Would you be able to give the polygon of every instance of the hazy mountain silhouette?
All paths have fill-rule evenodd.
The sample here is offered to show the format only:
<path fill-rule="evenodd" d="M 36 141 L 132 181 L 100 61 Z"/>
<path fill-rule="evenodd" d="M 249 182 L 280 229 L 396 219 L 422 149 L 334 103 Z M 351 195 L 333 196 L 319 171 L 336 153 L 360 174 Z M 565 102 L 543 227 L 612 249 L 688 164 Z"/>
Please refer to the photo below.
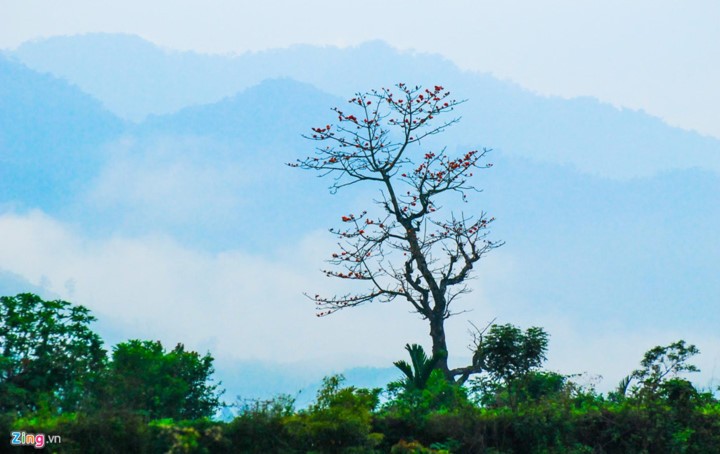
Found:
<path fill-rule="evenodd" d="M 697 167 L 720 172 L 720 141 L 668 126 L 658 119 L 639 111 L 621 110 L 590 98 L 571 99 L 538 96 L 515 85 L 488 75 L 462 71 L 451 62 L 437 55 L 400 52 L 379 41 L 345 49 L 329 47 L 295 46 L 285 49 L 243 54 L 238 56 L 209 55 L 163 50 L 134 36 L 91 34 L 35 41 L 20 46 L 14 54 L 29 66 L 64 77 L 95 96 L 118 115 L 137 120 L 151 114 L 163 114 L 196 104 L 213 103 L 269 78 L 287 77 L 311 84 L 325 92 L 347 98 L 356 92 L 400 82 L 445 85 L 459 97 L 470 100 L 461 110 L 465 121 L 452 132 L 452 141 L 473 146 L 484 145 L 534 159 L 574 165 L 584 172 L 623 178 L 647 175 L 671 169 Z"/>
<path fill-rule="evenodd" d="M 291 79 L 268 79 L 239 93 L 215 103 L 187 107 L 175 113 L 162 116 L 150 116 L 137 128 L 140 132 L 150 134 L 199 135 L 240 142 L 244 145 L 257 148 L 280 147 L 286 148 L 290 144 L 308 144 L 302 141 L 301 134 L 310 130 L 310 126 L 326 120 L 330 112 L 330 107 L 342 102 L 341 98 L 332 96 L 306 83 L 301 83 Z"/>
<path fill-rule="evenodd" d="M 232 64 L 221 58 L 196 54 L 165 51 L 135 36 L 129 35 L 92 34 L 70 37 L 57 37 L 29 42 L 21 46 L 14 54 L 29 66 L 41 71 L 48 71 L 74 82 L 85 91 L 98 99 L 111 110 L 126 119 L 139 120 L 150 114 L 162 114 L 169 113 L 190 105 L 217 101 L 250 85 L 246 83 L 235 84 L 229 90 L 227 85 L 241 75 L 236 73 Z"/>
<path fill-rule="evenodd" d="M 0 164 L 0 203 L 12 203 L 24 206 L 57 206 L 73 191 L 83 186 L 86 181 L 97 172 L 100 159 L 97 146 L 110 138 L 119 135 L 123 128 L 123 122 L 101 107 L 99 102 L 65 81 L 33 71 L 19 63 L 0 56 Z"/>

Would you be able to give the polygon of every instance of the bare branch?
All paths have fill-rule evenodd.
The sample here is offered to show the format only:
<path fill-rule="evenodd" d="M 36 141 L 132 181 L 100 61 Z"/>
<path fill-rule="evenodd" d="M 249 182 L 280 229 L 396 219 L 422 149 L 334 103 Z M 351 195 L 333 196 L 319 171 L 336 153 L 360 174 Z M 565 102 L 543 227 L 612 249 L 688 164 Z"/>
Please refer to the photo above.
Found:
<path fill-rule="evenodd" d="M 480 191 L 471 182 L 475 171 L 493 166 L 483 162 L 490 149 L 472 150 L 454 156 L 445 148 L 435 151 L 424 148 L 421 140 L 442 132 L 459 121 L 459 117 L 440 118 L 452 113 L 456 106 L 465 102 L 452 99 L 449 92 L 439 85 L 426 89 L 399 84 L 393 89 L 384 88 L 357 94 L 349 100 L 347 109 L 333 108 L 338 121 L 314 128 L 306 138 L 317 143 L 315 154 L 288 165 L 318 172 L 320 176 L 333 177 L 331 192 L 363 182 L 378 185 L 382 199 L 374 201 L 378 210 L 371 215 L 366 212 L 342 215 L 343 228 L 329 230 L 338 237 L 338 249 L 328 260 L 331 268 L 323 271 L 327 276 L 367 284 L 366 290 L 329 297 L 313 295 L 320 316 L 375 301 L 388 302 L 400 297 L 408 301 L 413 309 L 429 321 L 434 355 L 442 357 L 437 366 L 450 378 L 457 376 L 464 381 L 475 367 L 449 370 L 443 320 L 458 313 L 450 311 L 450 305 L 469 290 L 466 284 L 476 264 L 487 252 L 503 244 L 487 240 L 488 226 L 495 220 L 482 213 L 476 218 L 451 214 L 447 221 L 438 220 L 438 199 L 446 193 L 456 193 L 465 201 L 469 192 Z"/>

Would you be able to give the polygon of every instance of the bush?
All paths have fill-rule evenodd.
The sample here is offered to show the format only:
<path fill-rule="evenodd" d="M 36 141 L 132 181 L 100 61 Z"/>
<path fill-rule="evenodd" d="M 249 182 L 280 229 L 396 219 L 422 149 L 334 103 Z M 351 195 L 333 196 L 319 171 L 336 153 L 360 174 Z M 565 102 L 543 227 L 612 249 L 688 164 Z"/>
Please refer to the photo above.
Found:
<path fill-rule="evenodd" d="M 147 420 L 141 416 L 127 412 L 102 412 L 90 416 L 82 414 L 78 415 L 76 419 L 58 424 L 54 430 L 62 436 L 62 444 L 58 446 L 58 451 L 65 453 L 99 453 L 118 454 L 131 452 L 140 454 L 153 452 L 152 448 L 153 442 L 150 429 Z M 47 430 L 46 426 L 38 427 L 38 430 Z"/>
<path fill-rule="evenodd" d="M 225 427 L 225 434 L 232 447 L 239 452 L 252 454 L 273 453 L 291 453 L 296 451 L 291 448 L 291 440 L 285 426 L 285 421 L 295 413 L 293 397 L 281 395 L 273 399 L 267 400 L 251 400 L 246 402 L 239 407 L 239 415 Z"/>
<path fill-rule="evenodd" d="M 183 453 L 209 454 L 219 452 L 228 452 L 231 447 L 231 443 L 225 436 L 223 424 L 206 419 L 201 419 L 190 421 L 182 421 L 176 422 L 171 419 L 164 419 L 150 422 L 149 426 L 152 432 L 152 438 L 154 442 L 152 452 L 160 452 L 172 454 Z"/>
<path fill-rule="evenodd" d="M 372 413 L 378 404 L 380 389 L 371 390 L 340 386 L 344 378 L 339 375 L 325 378 L 317 396 L 317 401 L 306 410 L 301 411 L 285 420 L 286 428 L 293 442 L 293 446 L 303 452 L 341 453 L 358 452 L 369 452 L 382 441 L 382 435 L 371 432 Z"/>
<path fill-rule="evenodd" d="M 388 449 L 402 442 L 410 443 L 414 441 L 419 441 L 427 445 L 447 442 L 453 435 L 431 428 L 431 422 L 438 418 L 446 417 L 450 419 L 455 418 L 460 421 L 465 420 L 472 420 L 474 414 L 477 410 L 470 401 L 465 388 L 447 381 L 441 371 L 435 369 L 430 375 L 426 385 L 423 389 L 408 385 L 405 381 L 391 383 L 388 387 L 388 401 L 384 404 L 380 413 L 374 420 L 375 430 L 383 433 L 386 439 L 383 447 Z"/>

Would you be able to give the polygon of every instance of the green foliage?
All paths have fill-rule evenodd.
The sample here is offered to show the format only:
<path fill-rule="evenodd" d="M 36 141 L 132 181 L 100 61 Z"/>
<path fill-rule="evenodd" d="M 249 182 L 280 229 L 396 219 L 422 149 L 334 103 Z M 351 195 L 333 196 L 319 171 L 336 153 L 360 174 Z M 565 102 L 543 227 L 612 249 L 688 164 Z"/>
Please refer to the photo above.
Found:
<path fill-rule="evenodd" d="M 149 453 L 153 444 L 152 433 L 146 419 L 139 415 L 126 412 L 110 411 L 103 411 L 91 415 L 81 414 L 69 424 L 60 425 L 55 432 L 62 435 L 62 452 L 77 453 L 101 453 L 116 454 L 133 452 L 134 453 Z M 38 426 L 38 430 L 44 428 Z"/>
<path fill-rule="evenodd" d="M 95 319 L 85 307 L 58 300 L 46 301 L 33 294 L 25 293 L 12 297 L 0 297 L 0 411 L 6 412 L 26 413 L 51 408 L 66 411 L 72 411 L 80 408 L 89 389 L 95 385 L 97 374 L 105 365 L 105 354 L 100 337 L 88 328 Z"/>
<path fill-rule="evenodd" d="M 666 346 L 657 346 L 646 352 L 641 362 L 641 369 L 635 370 L 630 377 L 638 381 L 640 386 L 635 389 L 635 393 L 655 393 L 660 389 L 667 380 L 673 380 L 677 378 L 678 374 L 685 372 L 700 372 L 697 367 L 687 362 L 691 357 L 697 355 L 700 351 L 693 345 L 685 346 L 685 341 L 681 340 Z"/>
<path fill-rule="evenodd" d="M 382 435 L 371 432 L 372 413 L 378 404 L 380 390 L 359 389 L 354 387 L 340 387 L 344 378 L 340 375 L 324 378 L 322 387 L 318 392 L 316 402 L 307 409 L 288 418 L 285 422 L 287 430 L 293 442 L 293 446 L 303 452 L 341 453 L 358 452 L 367 452 L 380 443 Z"/>
<path fill-rule="evenodd" d="M 251 454 L 260 454 L 280 452 L 289 453 L 294 451 L 291 447 L 292 440 L 286 429 L 285 421 L 295 414 L 295 400 L 289 395 L 280 395 L 273 399 L 267 400 L 249 400 L 239 405 L 239 414 L 233 421 L 228 424 L 225 433 L 232 447 L 239 452 Z"/>
<path fill-rule="evenodd" d="M 432 372 L 439 360 L 440 359 L 434 356 L 430 360 L 427 356 L 422 346 L 415 344 L 406 344 L 405 348 L 409 353 L 411 360 L 411 364 L 401 360 L 392 363 L 405 374 L 406 378 L 404 382 L 405 386 L 409 388 L 421 389 L 425 388 Z"/>
<path fill-rule="evenodd" d="M 569 391 L 567 377 L 554 372 L 544 371 L 531 371 L 506 383 L 496 381 L 484 375 L 470 382 L 470 387 L 474 393 L 478 402 L 483 406 L 494 407 L 508 406 L 514 408 L 523 402 L 534 401 L 555 396 L 563 392 Z"/>
<path fill-rule="evenodd" d="M 471 380 L 469 386 L 478 401 L 485 406 L 508 406 L 515 408 L 520 402 L 537 399 L 550 394 L 560 392 L 565 384 L 565 377 L 556 373 L 536 371 L 546 359 L 548 336 L 543 329 L 533 326 L 524 332 L 519 328 L 510 324 L 492 325 L 486 334 L 481 334 L 475 349 L 473 363 L 482 370 L 482 374 Z"/>
<path fill-rule="evenodd" d="M 219 452 L 228 452 L 231 445 L 225 436 L 222 424 L 203 418 L 197 420 L 176 422 L 171 419 L 163 419 L 150 422 L 149 429 L 153 432 L 149 438 L 153 441 L 152 452 L 164 452 L 170 454 L 188 453 L 199 454 L 207 454 Z"/>
<path fill-rule="evenodd" d="M 384 411 L 403 418 L 419 421 L 431 413 L 444 413 L 456 411 L 471 406 L 465 388 L 448 381 L 440 370 L 433 369 L 424 387 L 420 388 L 412 386 L 406 386 L 405 382 L 393 382 L 388 385 L 388 395 L 391 399 L 383 406 Z"/>
<path fill-rule="evenodd" d="M 377 431 L 381 432 L 385 435 L 384 449 L 394 449 L 398 452 L 438 452 L 426 447 L 433 443 L 446 443 L 451 436 L 445 436 L 445 432 L 441 430 L 438 436 L 428 435 L 439 420 L 468 421 L 477 410 L 468 398 L 466 389 L 446 379 L 442 371 L 435 369 L 431 374 L 425 387 L 421 389 L 405 386 L 404 382 L 393 382 L 388 385 L 387 400 L 382 407 L 374 422 Z"/>
<path fill-rule="evenodd" d="M 546 359 L 546 354 L 548 342 L 548 335 L 542 328 L 534 327 L 529 328 L 523 333 L 521 329 L 510 324 L 503 325 L 492 325 L 487 334 L 483 335 L 476 348 L 473 359 L 473 363 L 478 366 L 495 380 L 507 383 L 518 377 L 522 376 L 534 369 L 539 368 Z"/>
<path fill-rule="evenodd" d="M 209 354 L 202 356 L 195 352 L 185 351 L 183 344 L 178 344 L 172 351 L 166 352 L 160 342 L 132 340 L 119 344 L 114 347 L 107 377 L 107 392 L 114 407 L 143 413 L 152 419 L 170 418 L 177 419 L 193 419 L 211 416 L 219 406 L 219 396 L 218 385 L 209 383 L 213 370 L 213 359 Z"/>
<path fill-rule="evenodd" d="M 437 452 L 436 450 L 424 447 L 421 443 L 416 440 L 410 441 L 409 442 L 403 439 L 402 438 L 399 442 L 392 446 L 390 453 L 393 454 L 432 454 Z"/>

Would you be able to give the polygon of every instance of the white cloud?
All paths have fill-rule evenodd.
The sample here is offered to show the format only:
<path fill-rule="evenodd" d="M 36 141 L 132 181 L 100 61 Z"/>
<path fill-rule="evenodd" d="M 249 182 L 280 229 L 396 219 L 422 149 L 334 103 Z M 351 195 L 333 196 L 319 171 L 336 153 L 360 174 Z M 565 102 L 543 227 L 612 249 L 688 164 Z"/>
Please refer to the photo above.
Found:
<path fill-rule="evenodd" d="M 315 318 L 312 302 L 302 296 L 302 291 L 321 288 L 333 290 L 319 270 L 330 246 L 326 235 L 310 234 L 297 245 L 281 245 L 276 252 L 261 256 L 234 251 L 213 254 L 186 248 L 165 236 L 115 237 L 100 240 L 84 238 L 67 226 L 39 212 L 24 214 L 6 214 L 0 217 L 0 263 L 8 270 L 64 298 L 89 307 L 107 324 L 121 328 L 124 337 L 157 338 L 169 344 L 183 342 L 195 348 L 211 348 L 216 356 L 285 362 L 310 360 L 334 367 L 388 363 L 399 355 L 406 340 L 424 336 L 424 326 L 408 317 L 406 307 L 398 305 L 358 309 L 324 319 Z"/>
<path fill-rule="evenodd" d="M 326 318 L 315 318 L 312 303 L 300 294 L 304 291 L 336 291 L 342 283 L 327 279 L 318 271 L 333 242 L 324 232 L 309 233 L 298 245 L 278 244 L 278 249 L 256 256 L 237 250 L 212 254 L 188 248 L 165 236 L 89 238 L 38 211 L 25 214 L 6 213 L 0 217 L 0 262 L 5 269 L 66 299 L 89 307 L 121 340 L 131 338 L 160 339 L 168 346 L 180 342 L 200 351 L 210 350 L 217 358 L 254 359 L 271 362 L 312 364 L 319 371 L 366 365 L 386 367 L 404 356 L 403 344 L 416 341 L 429 347 L 426 325 L 403 304 L 372 305 L 341 312 Z M 455 309 L 476 309 L 450 320 L 448 327 L 450 347 L 456 361 L 466 355 L 468 319 L 484 325 L 492 316 L 499 315 L 498 323 L 513 323 L 523 327 L 542 326 L 552 335 L 548 367 L 565 373 L 584 372 L 605 377 L 599 389 L 608 390 L 637 366 L 644 352 L 651 347 L 681 339 L 681 334 L 644 329 L 631 333 L 594 330 L 580 332 L 575 320 L 554 315 L 532 320 L 512 312 L 514 301 L 487 303 L 482 290 L 467 296 Z M 720 340 L 713 338 L 687 339 L 705 352 L 695 361 L 704 371 L 695 381 L 703 386 L 718 384 Z M 490 257 L 474 287 L 483 288 L 513 272 L 512 257 Z"/>
<path fill-rule="evenodd" d="M 256 179 L 248 168 L 242 166 L 240 160 L 231 160 L 227 158 L 230 154 L 242 155 L 237 150 L 226 144 L 209 139 L 182 136 L 178 137 L 154 137 L 150 139 L 125 138 L 117 143 L 106 145 L 105 151 L 110 158 L 89 188 L 86 198 L 89 205 L 106 212 L 111 211 L 122 213 L 124 218 L 142 219 L 145 224 L 151 225 L 155 223 L 173 224 L 191 222 L 197 223 L 199 218 L 212 219 L 224 219 L 239 211 L 249 201 L 248 188 Z"/>

